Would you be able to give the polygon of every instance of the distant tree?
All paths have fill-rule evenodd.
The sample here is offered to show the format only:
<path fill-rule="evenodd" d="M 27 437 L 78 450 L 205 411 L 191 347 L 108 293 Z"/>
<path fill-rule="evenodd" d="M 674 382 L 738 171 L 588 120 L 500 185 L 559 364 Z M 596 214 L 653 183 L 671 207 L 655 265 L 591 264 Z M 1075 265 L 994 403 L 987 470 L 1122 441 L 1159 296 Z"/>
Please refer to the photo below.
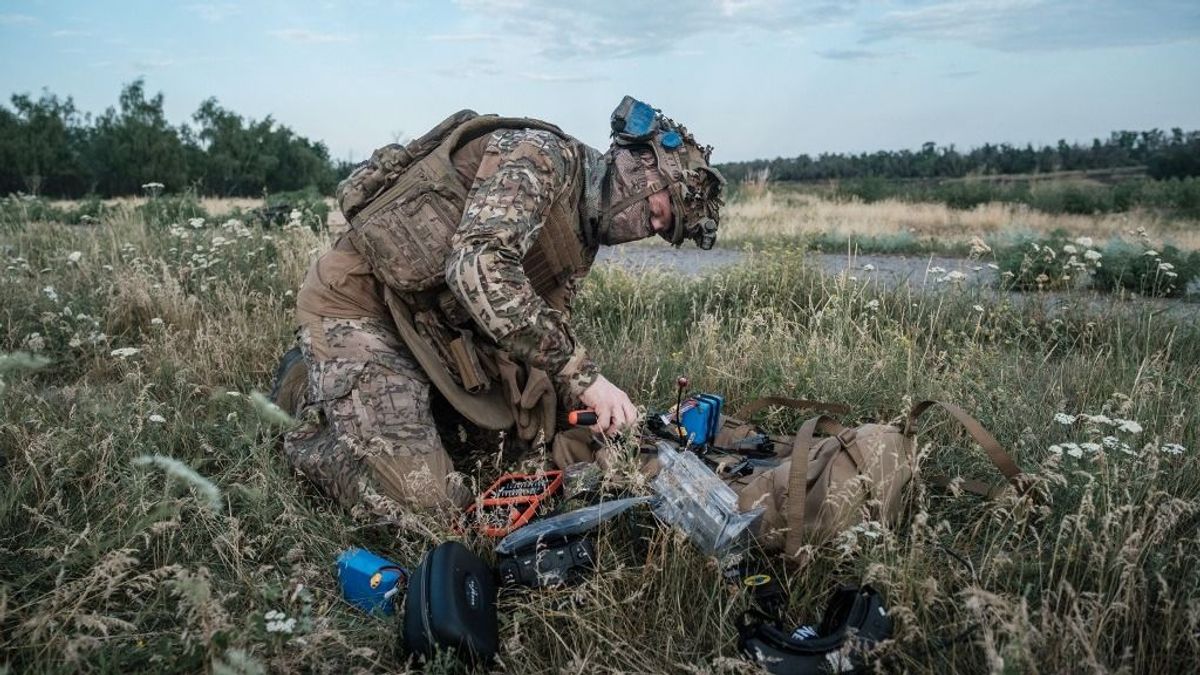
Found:
<path fill-rule="evenodd" d="M 123 87 L 119 100 L 119 109 L 109 108 L 97 119 L 85 151 L 88 163 L 97 171 L 97 191 L 109 195 L 139 194 L 142 184 L 153 182 L 163 183 L 171 192 L 183 189 L 189 182 L 186 151 L 183 140 L 186 131 L 173 127 L 165 118 L 162 93 L 146 99 L 142 78 Z"/>
<path fill-rule="evenodd" d="M 20 94 L 11 97 L 12 111 L 0 107 L 0 183 L 6 191 L 23 191 L 33 194 L 44 193 L 58 195 L 84 191 L 87 184 L 78 153 L 81 128 L 81 118 L 71 98 L 62 99 L 44 90 L 41 97 L 35 100 L 28 95 Z"/>

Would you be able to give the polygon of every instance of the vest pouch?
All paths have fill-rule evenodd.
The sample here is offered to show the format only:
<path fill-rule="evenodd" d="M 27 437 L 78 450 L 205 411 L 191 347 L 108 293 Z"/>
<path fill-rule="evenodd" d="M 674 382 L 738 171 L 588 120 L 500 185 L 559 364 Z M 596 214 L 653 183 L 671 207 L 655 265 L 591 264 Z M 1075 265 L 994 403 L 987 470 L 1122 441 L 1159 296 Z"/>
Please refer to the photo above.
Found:
<path fill-rule="evenodd" d="M 452 238 L 458 227 L 461 214 L 460 199 L 444 187 L 430 181 L 420 181 L 401 193 L 396 200 L 354 223 L 349 234 L 356 248 L 371 262 L 375 272 L 389 286 L 398 292 L 407 293 L 424 291 L 443 283 L 447 253 Z M 414 171 L 400 179 L 409 178 Z"/>

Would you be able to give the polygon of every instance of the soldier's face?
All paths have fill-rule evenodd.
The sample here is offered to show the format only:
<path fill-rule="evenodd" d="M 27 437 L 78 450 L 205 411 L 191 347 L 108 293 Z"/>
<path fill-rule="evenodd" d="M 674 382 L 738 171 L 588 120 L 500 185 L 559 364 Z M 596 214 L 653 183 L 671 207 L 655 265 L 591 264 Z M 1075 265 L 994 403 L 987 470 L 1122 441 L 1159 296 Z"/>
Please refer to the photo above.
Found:
<path fill-rule="evenodd" d="M 653 232 L 662 236 L 668 235 L 673 231 L 674 221 L 669 192 L 665 189 L 650 195 L 648 199 L 650 210 L 650 222 Z"/>

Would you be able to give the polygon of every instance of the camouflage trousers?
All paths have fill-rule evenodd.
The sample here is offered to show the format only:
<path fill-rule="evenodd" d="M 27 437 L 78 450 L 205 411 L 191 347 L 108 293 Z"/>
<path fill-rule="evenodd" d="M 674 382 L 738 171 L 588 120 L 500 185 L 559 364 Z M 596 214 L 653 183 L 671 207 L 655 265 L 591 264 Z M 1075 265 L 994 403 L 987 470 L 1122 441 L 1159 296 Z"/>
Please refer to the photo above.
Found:
<path fill-rule="evenodd" d="M 284 436 L 284 451 L 293 466 L 328 495 L 353 510 L 386 517 L 411 509 L 450 509 L 467 504 L 471 497 L 440 439 L 430 407 L 430 381 L 388 323 L 374 319 L 321 318 L 302 327 L 296 337 L 308 369 L 308 389 L 303 424 Z"/>

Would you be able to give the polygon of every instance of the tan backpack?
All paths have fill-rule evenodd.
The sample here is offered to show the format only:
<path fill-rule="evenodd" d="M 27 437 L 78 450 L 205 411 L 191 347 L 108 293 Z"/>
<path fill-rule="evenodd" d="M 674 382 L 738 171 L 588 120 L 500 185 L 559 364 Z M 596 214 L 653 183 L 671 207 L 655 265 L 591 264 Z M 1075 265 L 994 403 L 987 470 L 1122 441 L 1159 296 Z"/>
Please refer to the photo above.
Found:
<path fill-rule="evenodd" d="M 912 478 L 915 453 L 915 427 L 917 419 L 935 404 L 951 415 L 983 449 L 1008 482 L 993 486 L 976 480 L 950 479 L 940 476 L 924 476 L 927 481 L 942 486 L 956 482 L 962 489 L 991 498 L 1011 488 L 1022 489 L 1024 474 L 980 423 L 956 405 L 927 399 L 913 407 L 902 428 L 884 424 L 867 424 L 850 428 L 825 415 L 808 419 L 790 441 L 771 436 L 777 456 L 787 458 L 775 468 L 731 480 L 731 485 L 739 495 L 739 508 L 743 511 L 760 506 L 765 508 L 759 531 L 760 542 L 767 548 L 781 549 L 789 557 L 797 558 L 805 544 L 820 543 L 867 519 L 894 524 L 903 507 L 903 491 Z M 754 427 L 742 421 L 767 404 L 845 413 L 845 406 L 798 400 L 773 398 L 757 400 L 727 420 L 716 445 L 726 447 L 753 432 Z"/>

